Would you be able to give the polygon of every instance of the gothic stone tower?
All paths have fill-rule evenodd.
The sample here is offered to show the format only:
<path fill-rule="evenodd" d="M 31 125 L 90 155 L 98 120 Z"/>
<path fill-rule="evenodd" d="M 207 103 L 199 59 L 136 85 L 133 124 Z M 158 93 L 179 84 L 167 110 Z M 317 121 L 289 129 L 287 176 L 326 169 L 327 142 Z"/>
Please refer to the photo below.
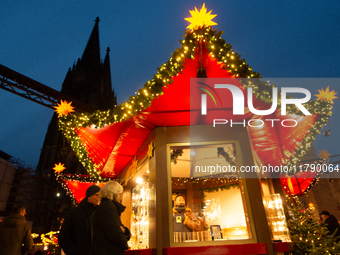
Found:
<path fill-rule="evenodd" d="M 27 215 L 28 220 L 33 220 L 33 231 L 40 233 L 45 233 L 51 230 L 57 230 L 59 225 L 58 221 L 65 216 L 71 203 L 70 199 L 66 196 L 65 192 L 56 181 L 53 171 L 54 164 L 63 163 L 67 169 L 63 173 L 78 174 L 87 174 L 85 170 L 71 148 L 58 129 L 57 119 L 57 115 L 54 114 L 48 127 L 36 172 L 37 185 L 35 194 Z M 69 68 L 62 86 L 61 92 L 87 104 L 92 106 L 95 109 L 105 110 L 113 107 L 116 103 L 116 96 L 112 88 L 111 81 L 110 63 L 109 54 L 110 49 L 107 48 L 104 61 L 102 62 L 100 56 L 99 31 L 99 18 L 97 17 L 91 34 L 82 56 L 72 68 Z M 57 189 L 61 194 L 60 198 L 56 196 Z"/>

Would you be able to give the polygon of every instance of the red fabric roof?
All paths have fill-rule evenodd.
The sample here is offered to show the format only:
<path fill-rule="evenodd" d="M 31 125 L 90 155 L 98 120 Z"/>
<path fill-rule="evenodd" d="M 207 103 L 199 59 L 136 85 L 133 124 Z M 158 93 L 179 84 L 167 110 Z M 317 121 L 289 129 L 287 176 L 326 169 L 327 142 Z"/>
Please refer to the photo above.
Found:
<path fill-rule="evenodd" d="M 298 172 L 298 173 L 288 177 L 284 175 L 280 175 L 280 181 L 282 186 L 288 195 L 298 196 L 302 196 L 304 193 L 314 181 L 317 175 L 317 171 L 313 172 L 310 171 L 306 172 Z"/>
<path fill-rule="evenodd" d="M 86 191 L 90 186 L 95 185 L 96 185 L 102 188 L 103 187 L 105 183 L 104 182 L 100 183 L 84 182 L 79 181 L 75 180 L 68 180 L 61 178 L 61 181 L 64 182 L 67 187 L 72 194 L 74 198 L 77 202 L 79 204 L 86 196 Z"/>
<path fill-rule="evenodd" d="M 151 106 L 140 113 L 123 122 L 119 122 L 97 129 L 90 127 L 76 129 L 76 133 L 79 137 L 93 163 L 97 165 L 102 177 L 114 177 L 119 174 L 133 157 L 155 127 L 160 126 L 174 126 L 204 124 L 212 124 L 213 118 L 221 118 L 222 113 L 226 120 L 231 118 L 235 121 L 259 117 L 246 110 L 245 115 L 233 115 L 232 111 L 233 107 L 231 93 L 226 90 L 218 93 L 219 97 L 215 106 L 212 100 L 208 100 L 209 114 L 202 117 L 200 113 L 200 100 L 193 101 L 194 98 L 200 98 L 201 90 L 190 91 L 190 78 L 196 78 L 196 73 L 199 66 L 197 59 L 185 59 L 183 72 L 174 77 L 172 84 L 163 89 L 164 94 L 153 100 Z M 313 115 L 304 117 L 300 116 L 285 116 L 285 118 L 296 119 L 299 123 L 296 127 L 284 128 L 279 125 L 272 126 L 271 122 L 266 122 L 262 128 L 249 128 L 250 135 L 252 140 L 253 147 L 265 164 L 279 165 L 285 163 L 292 155 L 318 117 Z M 234 84 L 242 89 L 246 98 L 246 91 L 240 83 L 212 57 L 204 49 L 203 54 L 203 64 L 206 68 L 208 78 L 234 78 Z M 253 97 L 254 107 L 258 109 L 263 109 L 269 106 Z M 265 116 L 266 119 L 283 119 L 277 111 L 270 116 Z"/>

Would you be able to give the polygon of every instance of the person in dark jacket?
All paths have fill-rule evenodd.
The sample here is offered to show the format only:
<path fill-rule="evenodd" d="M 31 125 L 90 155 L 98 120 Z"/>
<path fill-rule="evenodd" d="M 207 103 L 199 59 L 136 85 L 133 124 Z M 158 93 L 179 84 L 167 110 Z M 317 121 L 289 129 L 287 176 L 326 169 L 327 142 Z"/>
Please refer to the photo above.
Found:
<path fill-rule="evenodd" d="M 322 219 L 323 220 L 324 220 L 325 227 L 327 228 L 329 232 L 328 234 L 331 235 L 336 231 L 335 235 L 334 236 L 339 238 L 340 236 L 340 226 L 338 222 L 338 221 L 334 215 L 332 215 L 327 211 L 323 211 L 319 214 Z"/>
<path fill-rule="evenodd" d="M 121 196 L 123 192 L 123 188 L 117 181 L 108 181 L 103 187 L 100 193 L 100 198 L 101 202 L 97 209 L 93 215 L 92 230 L 93 228 L 93 242 L 91 252 L 92 255 L 109 255 L 113 254 L 118 255 L 124 255 L 126 250 L 129 248 L 127 243 L 131 236 L 129 229 L 122 224 L 120 217 L 125 208 L 119 201 L 121 201 Z"/>
<path fill-rule="evenodd" d="M 31 231 L 29 226 L 26 221 L 25 217 L 26 213 L 26 208 L 23 206 L 15 206 L 12 211 L 11 215 L 5 218 L 1 224 L 0 222 L 0 255 L 21 255 L 25 254 L 32 249 L 33 245 L 33 239 L 31 235 Z"/>
<path fill-rule="evenodd" d="M 66 255 L 89 255 L 91 248 L 91 229 L 90 218 L 96 207 L 98 206 L 99 202 L 100 187 L 96 185 L 91 185 L 86 191 L 86 197 L 79 203 L 78 207 L 74 208 L 67 216 L 65 219 L 58 237 L 58 242 L 61 248 L 62 248 Z"/>

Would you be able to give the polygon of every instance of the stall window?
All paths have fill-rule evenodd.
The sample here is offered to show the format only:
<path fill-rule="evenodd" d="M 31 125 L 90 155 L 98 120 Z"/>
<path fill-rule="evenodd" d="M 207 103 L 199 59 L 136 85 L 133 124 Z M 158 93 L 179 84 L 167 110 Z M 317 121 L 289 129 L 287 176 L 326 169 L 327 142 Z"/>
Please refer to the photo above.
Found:
<path fill-rule="evenodd" d="M 129 246 L 133 249 L 142 249 L 149 248 L 149 202 L 150 198 L 149 179 L 149 165 L 147 161 L 138 171 L 137 175 L 135 178 L 136 186 L 132 188 L 132 203 L 131 226 L 131 237 L 129 242 Z"/>
<path fill-rule="evenodd" d="M 265 196 L 263 201 L 265 206 L 268 222 L 269 226 L 271 230 L 273 240 L 277 242 L 289 242 L 291 241 L 289 232 L 286 219 L 280 194 L 270 194 L 272 195 Z"/>
<path fill-rule="evenodd" d="M 242 181 L 237 171 L 239 164 L 236 151 L 235 144 L 229 144 L 208 145 L 190 146 L 170 146 L 171 173 L 172 181 L 172 214 L 173 220 L 174 242 L 196 242 L 205 241 L 228 240 L 250 239 L 251 237 L 248 217 L 245 202 Z"/>

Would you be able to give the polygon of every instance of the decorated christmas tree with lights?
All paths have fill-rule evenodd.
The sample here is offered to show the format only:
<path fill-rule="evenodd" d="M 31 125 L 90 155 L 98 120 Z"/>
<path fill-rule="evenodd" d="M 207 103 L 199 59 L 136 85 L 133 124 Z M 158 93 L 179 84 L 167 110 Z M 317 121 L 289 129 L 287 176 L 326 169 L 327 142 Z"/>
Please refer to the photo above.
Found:
<path fill-rule="evenodd" d="M 315 255 L 322 254 L 336 255 L 340 254 L 340 243 L 338 238 L 334 237 L 334 234 L 330 233 L 324 225 L 320 223 L 320 220 L 315 218 L 315 208 L 312 206 L 304 209 L 300 203 L 299 205 L 292 207 L 291 211 L 293 215 L 288 222 L 291 238 L 294 243 L 294 251 L 290 254 L 311 254 Z"/>

